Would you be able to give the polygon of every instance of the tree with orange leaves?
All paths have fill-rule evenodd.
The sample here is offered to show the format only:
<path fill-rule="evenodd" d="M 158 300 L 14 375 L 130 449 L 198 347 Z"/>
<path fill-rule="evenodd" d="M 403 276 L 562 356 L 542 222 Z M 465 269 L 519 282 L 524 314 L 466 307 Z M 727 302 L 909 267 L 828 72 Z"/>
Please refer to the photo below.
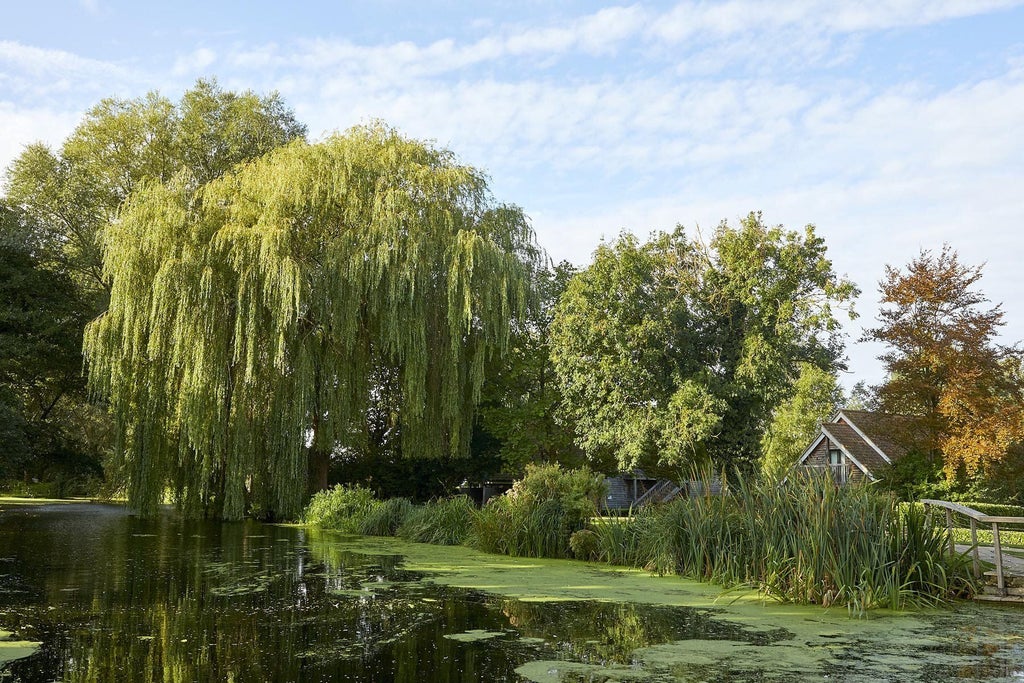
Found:
<path fill-rule="evenodd" d="M 1012 444 L 1024 440 L 1024 376 L 1021 372 L 1021 349 L 996 343 L 997 332 L 1005 323 L 1001 306 L 988 307 L 989 300 L 974 287 L 982 275 L 982 267 L 962 264 L 956 251 L 946 244 L 938 254 L 925 249 L 903 270 L 887 265 L 880 287 L 882 309 L 878 315 L 879 327 L 864 331 L 864 339 L 883 342 L 890 348 L 878 358 L 886 365 L 888 379 L 876 390 L 884 411 L 919 417 L 913 430 L 903 436 L 910 446 L 925 455 L 941 456 L 947 478 L 952 479 L 962 472 L 970 476 L 983 474 L 1000 461 Z"/>

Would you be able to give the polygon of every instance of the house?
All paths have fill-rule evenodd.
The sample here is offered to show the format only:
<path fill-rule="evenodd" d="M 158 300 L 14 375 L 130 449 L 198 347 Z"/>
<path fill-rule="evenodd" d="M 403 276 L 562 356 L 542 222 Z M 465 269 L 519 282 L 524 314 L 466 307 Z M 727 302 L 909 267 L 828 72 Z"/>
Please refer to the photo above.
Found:
<path fill-rule="evenodd" d="M 515 479 L 510 475 L 502 473 L 486 479 L 471 481 L 467 479 L 463 481 L 458 488 L 459 493 L 472 499 L 478 506 L 482 506 L 492 498 L 504 493 L 512 488 Z"/>
<path fill-rule="evenodd" d="M 601 507 L 606 511 L 621 511 L 629 509 L 642 499 L 647 492 L 660 481 L 656 478 L 650 477 L 642 469 L 636 468 L 628 472 L 623 472 L 613 477 L 606 477 L 607 493 L 606 498 Z"/>
<path fill-rule="evenodd" d="M 878 480 L 883 468 L 904 456 L 908 451 L 895 440 L 896 435 L 906 432 L 909 422 L 909 417 L 869 411 L 842 409 L 829 421 L 821 424 L 819 432 L 794 466 L 792 471 L 806 471 L 828 473 L 841 485 L 850 482 Z"/>
<path fill-rule="evenodd" d="M 691 497 L 709 495 L 719 495 L 723 490 L 723 481 L 716 475 L 707 480 L 698 479 L 683 481 L 653 477 L 648 475 L 642 469 L 637 468 L 606 479 L 607 491 L 606 499 L 601 506 L 604 512 L 622 512 L 629 509 L 667 502 L 678 497 Z"/>

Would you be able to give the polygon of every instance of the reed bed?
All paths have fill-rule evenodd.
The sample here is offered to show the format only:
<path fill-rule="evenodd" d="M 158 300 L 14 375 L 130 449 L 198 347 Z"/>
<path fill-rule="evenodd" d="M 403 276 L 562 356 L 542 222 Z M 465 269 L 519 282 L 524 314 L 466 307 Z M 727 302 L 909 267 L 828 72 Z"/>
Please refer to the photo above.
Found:
<path fill-rule="evenodd" d="M 619 523 L 607 522 L 591 525 L 605 543 L 598 555 L 612 562 L 638 566 L 724 585 L 754 587 L 767 597 L 788 602 L 845 606 L 857 614 L 874 607 L 902 608 L 911 605 L 932 604 L 971 593 L 975 588 L 966 557 L 949 557 L 947 531 L 918 508 L 900 506 L 887 495 L 867 486 L 838 487 L 822 477 L 797 478 L 781 486 L 737 475 L 725 494 L 679 499 Z"/>
<path fill-rule="evenodd" d="M 469 535 L 476 509 L 475 505 L 469 497 L 460 495 L 450 498 L 433 500 L 421 506 L 416 506 L 412 508 L 397 531 L 397 535 L 410 541 L 443 545 L 458 545 L 463 543 Z"/>
<path fill-rule="evenodd" d="M 464 495 L 416 506 L 404 499 L 377 501 L 367 489 L 338 487 L 314 497 L 305 515 L 308 523 L 354 533 L 398 536 L 414 541 L 441 544 L 464 544 L 487 552 L 526 557 L 571 557 L 676 574 L 729 587 L 753 587 L 769 598 L 785 602 L 847 607 L 854 615 L 879 606 L 896 609 L 940 603 L 976 591 L 968 558 L 948 555 L 948 538 L 943 519 L 932 518 L 919 506 L 898 504 L 888 494 L 868 485 L 837 487 L 825 477 L 792 478 L 782 485 L 737 474 L 721 494 L 684 498 L 632 512 L 624 518 L 597 517 L 597 502 L 604 491 L 603 478 L 587 469 L 564 470 L 556 465 L 532 466 L 510 491 L 479 509 Z"/>
<path fill-rule="evenodd" d="M 359 524 L 359 533 L 372 536 L 395 536 L 406 521 L 414 511 L 415 507 L 409 499 L 399 497 L 374 502 Z"/>

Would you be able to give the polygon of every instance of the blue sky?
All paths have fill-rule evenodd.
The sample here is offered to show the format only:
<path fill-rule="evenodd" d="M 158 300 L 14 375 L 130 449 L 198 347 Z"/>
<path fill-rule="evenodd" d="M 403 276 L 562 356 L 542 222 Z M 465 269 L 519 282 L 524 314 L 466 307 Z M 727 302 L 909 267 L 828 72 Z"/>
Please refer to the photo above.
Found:
<path fill-rule="evenodd" d="M 682 224 L 694 232 L 760 209 L 767 221 L 797 228 L 812 222 L 826 239 L 836 267 L 860 284 L 859 320 L 849 325 L 851 373 L 843 383 L 881 380 L 876 347 L 853 343 L 877 311 L 876 284 L 886 264 L 903 265 L 923 249 L 951 243 L 968 263 L 986 263 L 982 288 L 1007 314 L 1004 343 L 1024 339 L 1024 229 L 1024 3 L 1011 0 L 892 0 L 888 2 L 733 0 L 600 5 L 595 2 L 470 2 L 441 1 L 356 3 L 43 1 L 8 3 L 0 29 L 0 168 L 36 139 L 58 146 L 87 108 L 104 96 L 135 97 L 153 89 L 175 98 L 198 77 L 217 77 L 226 88 L 279 91 L 316 137 L 376 118 L 454 149 L 465 162 L 488 170 L 497 198 L 524 206 L 551 257 L 585 264 L 599 241 L 627 230 L 641 234 Z"/>

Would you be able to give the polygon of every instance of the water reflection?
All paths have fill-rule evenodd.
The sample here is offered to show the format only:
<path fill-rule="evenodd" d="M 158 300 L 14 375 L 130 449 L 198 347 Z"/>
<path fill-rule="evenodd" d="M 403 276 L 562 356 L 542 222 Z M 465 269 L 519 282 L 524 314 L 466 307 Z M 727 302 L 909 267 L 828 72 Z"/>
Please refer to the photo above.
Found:
<path fill-rule="evenodd" d="M 596 676 L 591 670 L 565 680 L 603 680 L 610 671 L 642 673 L 649 680 L 688 680 L 700 672 L 719 680 L 757 680 L 783 652 L 803 656 L 787 630 L 753 631 L 705 610 L 592 602 L 535 603 L 501 598 L 474 591 L 437 586 L 402 568 L 400 556 L 355 554 L 333 535 L 308 538 L 302 529 L 247 523 L 222 524 L 187 522 L 169 516 L 142 522 L 109 505 L 27 507 L 0 511 L 0 628 L 44 644 L 36 654 L 0 668 L 0 681 L 49 682 L 159 681 L 163 683 L 275 681 L 521 681 L 514 669 L 525 663 L 551 659 L 608 667 Z M 681 640 L 725 652 L 736 644 L 763 652 L 764 661 L 711 663 L 706 669 L 636 660 L 638 648 Z M 842 680 L 859 671 L 895 671 L 904 652 L 894 643 L 890 651 L 876 643 L 851 646 L 824 672 Z M 1011 674 L 1005 650 L 1000 653 L 946 653 L 942 670 L 921 669 L 931 682 L 950 676 L 1004 676 Z M 780 664 L 787 675 L 797 673 L 787 663 Z"/>
<path fill-rule="evenodd" d="M 567 657 L 596 662 L 628 662 L 631 652 L 641 645 L 688 637 L 739 637 L 739 633 L 725 633 L 706 615 L 691 610 L 594 603 L 535 604 L 489 597 L 481 593 L 421 583 L 418 575 L 401 569 L 398 556 L 368 556 L 346 552 L 341 545 L 319 543 L 315 557 L 302 530 L 251 523 L 213 524 L 182 521 L 170 516 L 143 522 L 113 507 L 82 505 L 11 509 L 0 513 L 0 545 L 4 568 L 0 580 L 0 626 L 44 643 L 37 655 L 8 665 L 3 680 L 30 681 L 311 681 L 516 681 L 515 667 L 534 658 Z M 442 637 L 476 630 L 500 634 L 486 642 Z"/>

